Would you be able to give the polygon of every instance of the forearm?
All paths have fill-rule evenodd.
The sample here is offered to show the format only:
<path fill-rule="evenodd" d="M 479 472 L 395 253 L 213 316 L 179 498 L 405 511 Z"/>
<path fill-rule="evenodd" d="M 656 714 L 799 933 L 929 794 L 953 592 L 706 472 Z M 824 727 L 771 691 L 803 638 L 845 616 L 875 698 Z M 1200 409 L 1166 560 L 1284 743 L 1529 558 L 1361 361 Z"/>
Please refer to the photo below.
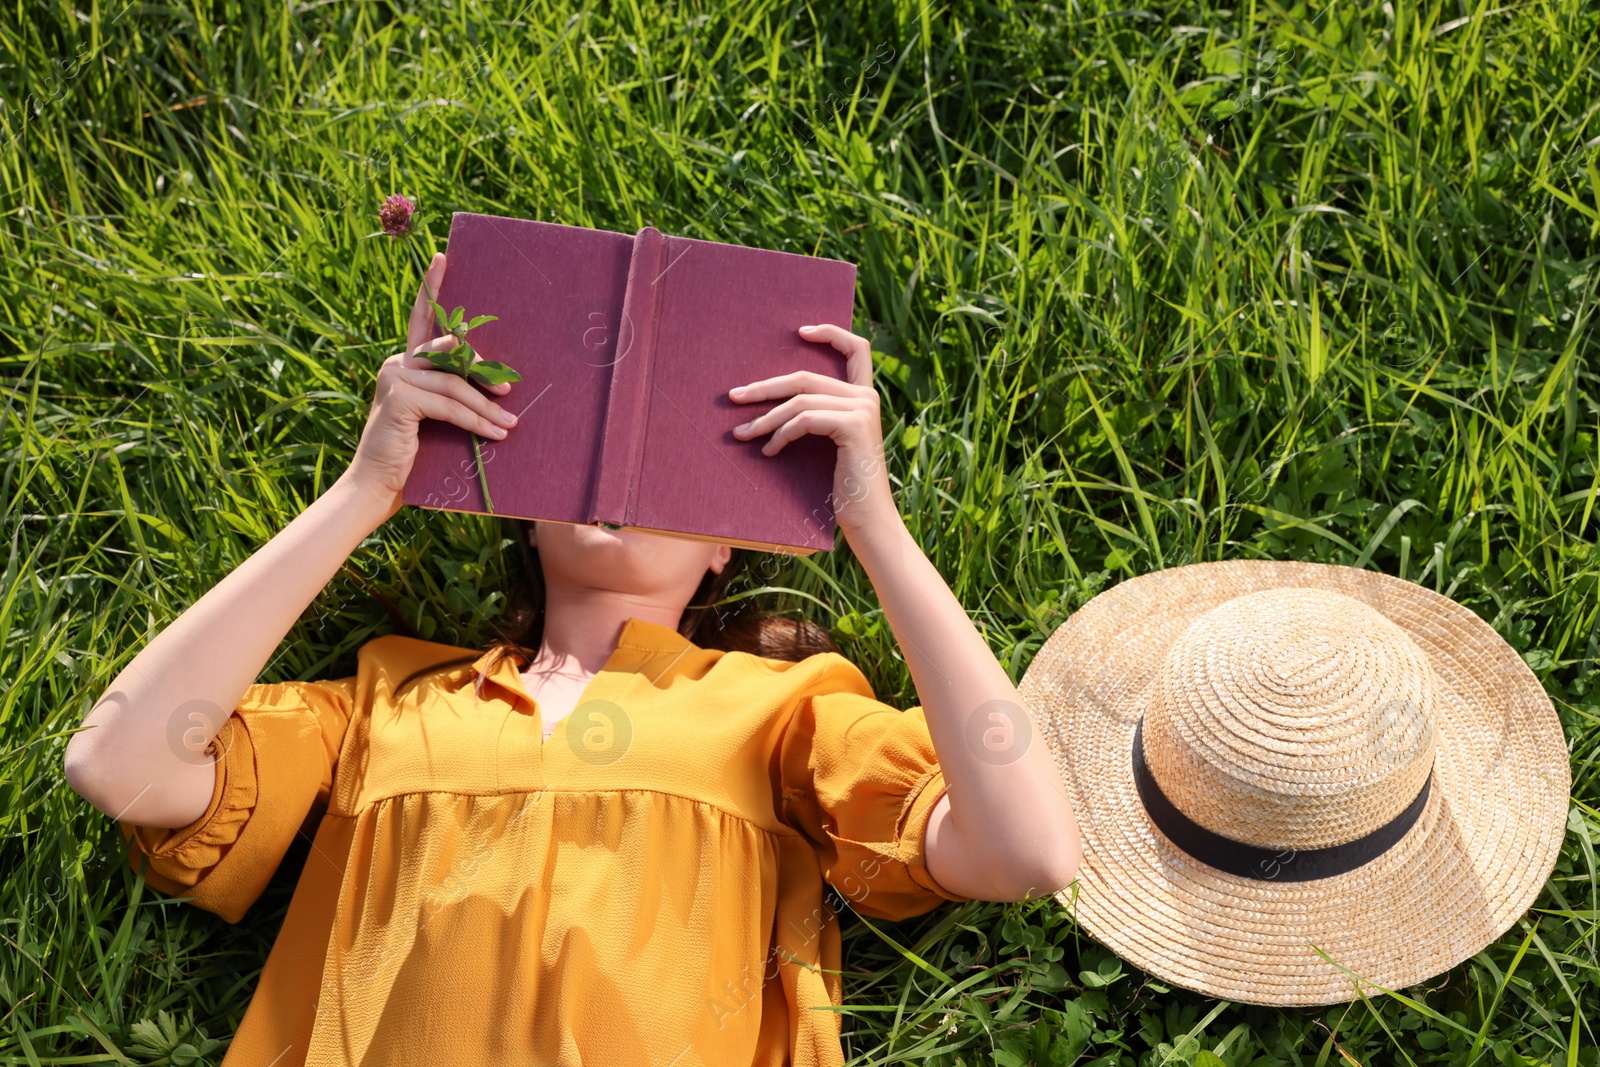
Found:
<path fill-rule="evenodd" d="M 993 899 L 1009 899 L 1061 889 L 1075 873 L 1080 853 L 1077 827 L 1071 804 L 1035 719 L 954 594 L 896 515 L 852 536 L 851 546 L 870 578 L 908 664 L 949 790 L 929 824 L 929 872 L 951 891 Z"/>
<path fill-rule="evenodd" d="M 162 631 L 120 671 L 85 718 L 85 729 L 72 736 L 66 752 L 66 774 L 71 786 L 104 812 L 140 825 L 175 827 L 186 825 L 203 813 L 211 795 L 216 770 L 202 753 L 290 629 L 358 544 L 393 513 L 392 506 L 342 477 L 248 560 L 233 570 Z"/>

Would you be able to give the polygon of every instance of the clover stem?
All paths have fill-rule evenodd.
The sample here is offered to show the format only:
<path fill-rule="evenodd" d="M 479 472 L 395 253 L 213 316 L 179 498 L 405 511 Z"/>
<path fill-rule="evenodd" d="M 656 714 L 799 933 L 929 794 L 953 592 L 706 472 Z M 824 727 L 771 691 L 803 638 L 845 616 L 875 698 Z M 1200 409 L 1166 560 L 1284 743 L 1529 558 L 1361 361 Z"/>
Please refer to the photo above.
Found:
<path fill-rule="evenodd" d="M 475 433 L 471 435 L 473 447 L 481 489 L 488 512 L 493 515 L 494 510 L 487 483 L 480 447 L 479 437 Z"/>

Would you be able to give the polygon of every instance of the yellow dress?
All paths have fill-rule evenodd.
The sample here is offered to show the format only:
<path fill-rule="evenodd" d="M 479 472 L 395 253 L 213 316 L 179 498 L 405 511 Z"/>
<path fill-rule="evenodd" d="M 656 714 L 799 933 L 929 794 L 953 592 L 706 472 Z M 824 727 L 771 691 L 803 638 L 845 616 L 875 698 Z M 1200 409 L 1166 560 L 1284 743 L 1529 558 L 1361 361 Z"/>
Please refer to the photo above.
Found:
<path fill-rule="evenodd" d="M 630 617 L 615 651 L 547 741 L 513 658 L 478 679 L 489 658 L 426 675 L 395 696 L 394 686 L 415 671 L 474 651 L 390 634 L 365 643 L 351 678 L 253 684 L 216 738 L 218 782 L 206 813 L 176 831 L 123 824 L 132 862 L 154 886 L 236 923 L 259 896 L 297 834 L 314 835 L 309 859 L 223 1067 L 314 1065 L 824 1065 L 841 1063 L 838 920 L 824 900 L 824 878 L 863 915 L 900 920 L 964 898 L 939 887 L 924 866 L 924 828 L 945 786 L 921 707 L 901 711 L 876 700 L 863 673 L 836 652 L 792 662 L 699 648 L 669 628 Z"/>

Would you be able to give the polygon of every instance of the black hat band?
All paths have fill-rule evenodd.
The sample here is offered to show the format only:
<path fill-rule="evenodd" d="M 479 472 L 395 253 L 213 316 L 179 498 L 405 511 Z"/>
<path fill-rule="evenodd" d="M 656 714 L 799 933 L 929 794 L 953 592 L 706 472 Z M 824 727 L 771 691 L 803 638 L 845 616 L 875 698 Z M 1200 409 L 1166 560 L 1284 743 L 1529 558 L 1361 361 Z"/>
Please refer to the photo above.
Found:
<path fill-rule="evenodd" d="M 1347 873 L 1377 858 L 1403 838 L 1424 811 L 1430 792 L 1432 776 L 1431 769 L 1415 799 L 1388 823 L 1353 841 L 1324 848 L 1302 850 L 1265 848 L 1236 841 L 1202 827 L 1183 814 L 1163 793 L 1146 763 L 1142 746 L 1142 716 L 1134 731 L 1132 758 L 1134 778 L 1142 804 L 1152 821 L 1173 844 L 1194 859 L 1226 873 L 1264 881 L 1304 882 Z"/>

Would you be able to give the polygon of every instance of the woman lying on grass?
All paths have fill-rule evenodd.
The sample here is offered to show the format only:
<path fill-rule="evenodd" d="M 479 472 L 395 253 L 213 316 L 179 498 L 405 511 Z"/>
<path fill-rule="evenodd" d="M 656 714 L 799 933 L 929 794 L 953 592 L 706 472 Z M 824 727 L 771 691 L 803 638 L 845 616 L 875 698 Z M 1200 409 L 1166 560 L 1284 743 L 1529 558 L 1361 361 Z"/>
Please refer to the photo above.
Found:
<path fill-rule="evenodd" d="M 922 705 L 903 712 L 875 700 L 867 680 L 820 632 L 773 618 L 722 628 L 704 610 L 738 562 L 736 549 L 681 539 L 544 522 L 522 524 L 537 553 L 533 610 L 517 638 L 464 657 L 460 648 L 391 634 L 364 644 L 353 676 L 333 680 L 251 684 L 285 635 L 357 545 L 398 510 L 424 416 L 497 439 L 516 421 L 489 396 L 423 358 L 455 338 L 429 342 L 429 305 L 419 289 L 405 351 L 386 360 L 354 462 L 328 491 L 155 638 L 114 680 L 66 748 L 66 778 L 79 795 L 120 822 L 151 885 L 236 922 L 262 891 L 298 832 L 316 834 L 287 915 L 225 1061 L 227 1067 L 351 1064 L 840 1064 L 839 930 L 823 898 L 825 879 L 863 915 L 899 920 L 950 899 L 1019 900 L 1055 892 L 1073 881 L 1080 854 L 1076 821 L 1053 764 L 1007 675 L 900 520 L 886 476 L 868 342 L 832 324 L 802 328 L 802 335 L 846 354 L 849 382 L 791 373 L 732 390 L 736 402 L 789 398 L 734 433 L 770 456 L 804 433 L 825 434 L 837 443 L 838 524 L 873 583 L 910 668 Z M 445 272 L 441 255 L 428 268 L 435 293 Z"/>

